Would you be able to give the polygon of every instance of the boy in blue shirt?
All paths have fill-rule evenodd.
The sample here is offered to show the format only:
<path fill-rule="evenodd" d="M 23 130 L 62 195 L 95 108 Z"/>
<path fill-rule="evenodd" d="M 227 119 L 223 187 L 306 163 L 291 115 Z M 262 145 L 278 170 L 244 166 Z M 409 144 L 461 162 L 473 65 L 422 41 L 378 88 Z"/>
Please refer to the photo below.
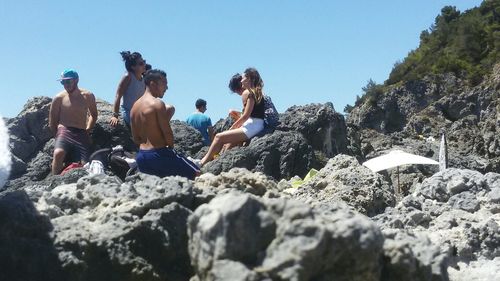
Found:
<path fill-rule="evenodd" d="M 203 113 L 207 110 L 207 105 L 206 101 L 202 99 L 198 99 L 195 104 L 197 110 L 189 116 L 186 121 L 190 125 L 198 130 L 202 135 L 204 139 L 204 145 L 210 145 L 210 144 L 214 137 L 214 131 L 212 125 L 211 119 Z"/>

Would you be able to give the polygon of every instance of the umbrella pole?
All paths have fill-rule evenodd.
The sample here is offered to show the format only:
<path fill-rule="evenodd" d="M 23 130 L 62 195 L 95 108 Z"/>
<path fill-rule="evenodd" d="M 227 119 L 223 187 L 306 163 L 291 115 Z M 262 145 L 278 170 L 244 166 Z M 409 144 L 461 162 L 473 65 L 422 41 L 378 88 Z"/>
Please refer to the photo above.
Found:
<path fill-rule="evenodd" d="M 398 181 L 397 190 L 397 194 L 400 195 L 400 187 L 399 172 L 399 166 L 397 166 L 397 183 Z"/>

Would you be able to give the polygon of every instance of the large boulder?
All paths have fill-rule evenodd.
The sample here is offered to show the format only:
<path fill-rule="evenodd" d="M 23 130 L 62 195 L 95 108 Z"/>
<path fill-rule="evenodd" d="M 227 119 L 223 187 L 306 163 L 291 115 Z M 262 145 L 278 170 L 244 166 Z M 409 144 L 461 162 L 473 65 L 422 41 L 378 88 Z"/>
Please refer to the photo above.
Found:
<path fill-rule="evenodd" d="M 95 126 L 92 132 L 92 136 L 93 150 L 97 150 L 103 148 L 110 148 L 119 145 L 123 146 L 126 151 L 136 151 L 137 147 L 134 143 L 129 129 L 121 118 L 116 127 L 111 126 L 109 122 L 113 114 L 113 105 L 101 99 L 96 99 L 96 101 L 98 112 L 98 118 Z"/>
<path fill-rule="evenodd" d="M 451 74 L 444 75 L 428 76 L 421 80 L 410 81 L 403 84 L 390 87 L 386 92 L 380 94 L 376 97 L 368 99 L 363 103 L 352 110 L 349 114 L 348 119 L 348 123 L 352 123 L 362 128 L 374 129 L 383 133 L 391 133 L 403 130 L 411 117 L 433 104 L 433 102 L 439 99 L 447 94 L 451 96 L 464 90 L 463 82 Z"/>
<path fill-rule="evenodd" d="M 199 131 L 185 122 L 176 120 L 171 120 L 170 124 L 172 128 L 174 137 L 174 147 L 176 151 L 189 156 L 193 157 L 202 149 L 204 145 L 203 141 L 203 137 Z"/>
<path fill-rule="evenodd" d="M 332 103 L 326 103 L 324 104 L 310 104 L 303 106 L 291 106 L 287 111 L 280 115 L 280 124 L 276 129 L 283 131 L 298 131 L 306 138 L 308 142 L 314 149 L 322 152 L 329 158 L 341 153 L 347 153 L 348 140 L 347 139 L 347 129 L 343 115 L 336 112 Z"/>
<path fill-rule="evenodd" d="M 410 281 L 433 280 L 437 280 L 448 281 L 447 269 L 448 263 L 448 253 L 440 251 L 439 246 L 432 243 L 426 234 L 418 232 L 414 233 L 414 231 L 397 229 L 385 229 L 383 232 L 385 239 L 383 249 L 383 267 L 381 280 L 406 280 Z"/>
<path fill-rule="evenodd" d="M 314 204 L 318 202 L 326 203 L 343 201 L 356 210 L 366 215 L 371 216 L 384 212 L 386 207 L 394 206 L 395 199 L 393 188 L 385 181 L 381 175 L 375 173 L 363 166 L 353 157 L 341 154 L 336 156 L 328 161 L 327 165 L 323 168 L 313 177 L 300 186 L 292 196 L 302 201 Z"/>
<path fill-rule="evenodd" d="M 6 125 L 9 131 L 9 144 L 13 158 L 13 162 L 22 162 L 13 166 L 11 173 L 11 178 L 17 178 L 25 172 L 26 165 L 38 152 L 45 144 L 49 140 L 53 137 L 48 126 L 48 118 L 51 99 L 47 97 L 34 97 L 27 102 L 21 112 L 15 117 L 8 120 Z"/>
<path fill-rule="evenodd" d="M 498 195 L 500 184 L 500 175 L 495 173 L 482 174 L 476 171 L 468 170 L 448 169 L 432 176 L 419 184 L 413 193 L 405 198 L 394 208 L 387 208 L 384 213 L 373 218 L 384 228 L 407 229 L 424 233 L 428 236 L 435 245 L 439 245 L 443 253 L 450 253 L 451 262 L 466 261 L 466 262 L 483 258 L 492 259 L 500 256 L 500 232 L 498 231 L 500 223 L 500 211 Z"/>
<path fill-rule="evenodd" d="M 25 192 L 20 191 L 0 193 L 0 253 L 1 251 L 0 260 L 1 265 L 0 276 L 0 280 L 22 281 L 27 280 L 41 281 L 46 280 L 67 280 L 58 257 L 58 253 L 50 235 L 53 227 L 49 219 L 38 212 L 33 203 Z"/>
<path fill-rule="evenodd" d="M 123 183 L 118 178 L 101 175 L 86 176 L 79 179 L 77 183 L 60 185 L 43 193 L 36 204 L 37 209 L 43 214 L 50 218 L 53 226 L 53 243 L 57 250 L 63 271 L 68 276 L 68 280 L 187 280 L 193 275 L 187 250 L 187 235 L 186 222 L 193 206 L 193 183 L 181 177 L 161 178 L 142 174 L 137 174 Z M 51 268 L 45 269 L 50 272 Z"/>
<path fill-rule="evenodd" d="M 380 280 L 380 266 L 379 261 L 382 251 L 383 237 L 378 227 L 366 217 L 344 208 L 332 209 L 328 212 L 316 210 L 305 204 L 296 201 L 283 199 L 260 199 L 251 195 L 238 193 L 229 193 L 215 198 L 209 204 L 201 205 L 188 219 L 189 252 L 198 280 L 211 280 L 216 276 L 222 280 L 261 280 L 265 279 L 276 280 Z"/>
<path fill-rule="evenodd" d="M 272 134 L 269 134 L 259 138 L 254 138 L 248 146 L 234 148 L 225 152 L 213 161 L 206 164 L 203 168 L 203 172 L 209 172 L 217 175 L 234 167 L 246 168 L 251 171 L 260 172 L 273 177 L 274 179 L 289 178 L 295 175 L 303 176 L 312 168 L 318 168 L 320 165 L 312 148 L 301 134 L 295 131 L 288 132 L 276 131 Z"/>
<path fill-rule="evenodd" d="M 386 87 L 384 92 L 378 94 L 376 98 L 368 98 L 352 110 L 347 118 L 347 122 L 362 132 L 368 130 L 374 130 L 388 137 L 398 134 L 405 137 L 399 144 L 404 147 L 412 146 L 407 140 L 416 138 L 439 139 L 444 131 L 447 136 L 450 163 L 450 167 L 476 170 L 483 173 L 490 172 L 500 172 L 500 143 L 496 137 L 500 132 L 499 112 L 500 106 L 498 95 L 500 72 L 500 64 L 497 64 L 490 75 L 485 77 L 482 83 L 476 86 L 472 87 L 452 74 L 434 75 L 427 76 L 422 79 Z M 374 139 L 370 138 L 365 141 L 372 144 L 376 151 L 380 149 Z M 393 140 L 391 144 L 396 145 L 398 141 Z"/>

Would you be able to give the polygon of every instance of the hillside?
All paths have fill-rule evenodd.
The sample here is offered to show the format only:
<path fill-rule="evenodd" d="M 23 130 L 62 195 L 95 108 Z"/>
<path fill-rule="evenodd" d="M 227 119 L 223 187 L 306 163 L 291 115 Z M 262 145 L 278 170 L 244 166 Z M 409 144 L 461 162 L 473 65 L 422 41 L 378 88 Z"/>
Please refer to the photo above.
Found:
<path fill-rule="evenodd" d="M 396 63 L 385 84 L 390 85 L 402 82 L 420 79 L 429 74 L 436 74 L 453 73 L 458 77 L 466 80 L 472 85 L 477 85 L 485 75 L 490 73 L 494 64 L 499 60 L 500 40 L 500 1 L 496 0 L 483 2 L 479 7 L 462 12 L 451 6 L 444 7 L 429 30 L 422 31 L 420 38 L 420 44 L 418 48 L 410 52 L 406 58 L 401 62 Z"/>

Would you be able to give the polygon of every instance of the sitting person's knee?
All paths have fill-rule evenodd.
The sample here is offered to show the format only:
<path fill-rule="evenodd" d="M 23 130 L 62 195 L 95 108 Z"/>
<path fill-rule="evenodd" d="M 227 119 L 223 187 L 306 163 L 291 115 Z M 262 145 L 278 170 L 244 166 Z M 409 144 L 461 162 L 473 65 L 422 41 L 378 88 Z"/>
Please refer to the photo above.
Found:
<path fill-rule="evenodd" d="M 220 133 L 216 133 L 218 134 L 215 134 L 213 141 L 214 142 L 220 142 L 221 141 L 221 137 Z"/>

